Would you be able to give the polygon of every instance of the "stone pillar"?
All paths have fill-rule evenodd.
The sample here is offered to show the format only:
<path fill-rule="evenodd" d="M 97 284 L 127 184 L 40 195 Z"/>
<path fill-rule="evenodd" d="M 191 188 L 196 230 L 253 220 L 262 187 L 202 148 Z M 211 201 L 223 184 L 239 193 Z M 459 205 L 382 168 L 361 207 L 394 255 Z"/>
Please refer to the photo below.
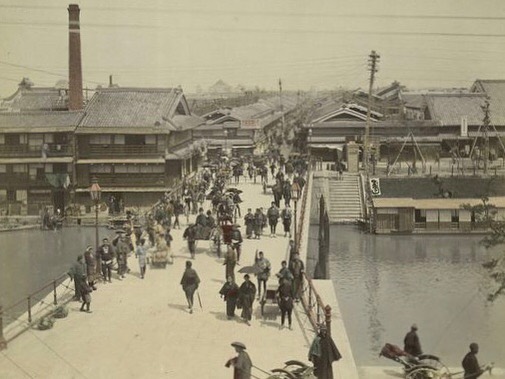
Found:
<path fill-rule="evenodd" d="M 346 158 L 347 162 L 347 168 L 348 172 L 353 173 L 357 173 L 359 170 L 359 146 L 355 143 L 351 141 L 351 142 L 347 143 L 346 148 L 347 146 L 347 154 Z"/>

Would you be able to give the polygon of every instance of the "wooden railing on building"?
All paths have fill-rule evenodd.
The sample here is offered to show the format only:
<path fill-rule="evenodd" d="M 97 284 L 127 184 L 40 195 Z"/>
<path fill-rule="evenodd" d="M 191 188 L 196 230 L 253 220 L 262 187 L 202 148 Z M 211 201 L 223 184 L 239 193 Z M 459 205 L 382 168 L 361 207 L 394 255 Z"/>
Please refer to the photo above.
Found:
<path fill-rule="evenodd" d="M 25 144 L 20 145 L 0 145 L 0 156 L 5 157 L 43 157 L 43 148 L 40 146 L 33 146 Z M 46 149 L 44 149 L 44 153 L 47 158 L 54 157 L 69 156 L 73 155 L 73 150 L 72 145 L 64 144 L 48 144 Z"/>
<path fill-rule="evenodd" d="M 156 174 L 148 173 L 150 174 L 138 173 L 125 173 L 117 174 L 119 173 L 109 174 L 94 174 L 93 172 L 92 176 L 96 177 L 101 186 L 128 187 L 136 186 L 140 187 L 155 186 L 162 186 L 166 185 L 166 178 L 165 174 Z"/>
<path fill-rule="evenodd" d="M 152 145 L 116 145 L 110 144 L 108 145 L 90 145 L 86 148 L 81 149 L 79 153 L 80 158 L 108 158 L 112 157 L 123 158 L 134 158 L 138 159 L 148 157 L 164 157 L 165 151 L 164 146 Z"/>

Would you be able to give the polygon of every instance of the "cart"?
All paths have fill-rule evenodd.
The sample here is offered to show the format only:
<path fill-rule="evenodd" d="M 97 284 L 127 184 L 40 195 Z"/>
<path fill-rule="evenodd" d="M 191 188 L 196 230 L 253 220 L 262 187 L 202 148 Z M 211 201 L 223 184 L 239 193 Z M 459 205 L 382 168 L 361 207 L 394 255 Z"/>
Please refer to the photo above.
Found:
<path fill-rule="evenodd" d="M 406 379 L 449 379 L 464 378 L 464 372 L 451 373 L 445 364 L 441 361 L 439 357 L 429 354 L 422 354 L 418 356 L 413 356 L 407 353 L 395 345 L 387 343 L 382 349 L 380 355 L 399 363 L 403 366 Z M 484 370 L 489 370 L 490 372 L 493 367 L 493 363 L 480 367 Z"/>
<path fill-rule="evenodd" d="M 277 286 L 273 284 L 268 284 L 268 281 L 267 283 L 267 287 L 265 292 L 264 292 L 260 301 L 261 309 L 261 313 L 262 317 L 265 317 L 265 313 L 267 309 L 264 308 L 268 305 L 268 309 L 270 310 L 270 305 L 273 305 L 276 313 L 279 311 L 278 298 L 277 294 L 278 286 Z"/>

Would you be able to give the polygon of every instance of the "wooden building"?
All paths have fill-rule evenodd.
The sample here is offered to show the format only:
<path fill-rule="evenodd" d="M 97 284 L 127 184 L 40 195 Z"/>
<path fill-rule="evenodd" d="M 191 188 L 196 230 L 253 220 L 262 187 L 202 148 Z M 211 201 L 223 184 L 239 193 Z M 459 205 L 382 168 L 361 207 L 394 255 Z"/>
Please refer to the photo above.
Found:
<path fill-rule="evenodd" d="M 191 114 L 181 89 L 131 88 L 107 88 L 96 91 L 85 110 L 85 115 L 76 130 L 76 182 L 77 202 L 82 203 L 89 203 L 89 190 L 92 180 L 96 179 L 101 187 L 103 196 L 107 197 L 112 195 L 118 200 L 122 199 L 127 206 L 152 204 L 171 186 L 196 170 L 198 161 L 201 157 L 200 142 L 193 140 L 193 129 L 204 122 L 198 117 Z"/>
<path fill-rule="evenodd" d="M 464 198 L 450 199 L 443 198 L 427 199 L 397 198 L 375 198 L 374 203 L 374 213 L 376 229 L 376 233 L 381 234 L 401 233 L 405 234 L 416 233 L 468 233 L 475 232 L 482 233 L 487 231 L 471 211 L 463 208 L 464 203 L 473 206 L 482 204 L 482 200 L 474 198 L 462 199 Z M 489 203 L 497 207 L 497 219 L 505 218 L 505 197 L 489 197 Z"/>

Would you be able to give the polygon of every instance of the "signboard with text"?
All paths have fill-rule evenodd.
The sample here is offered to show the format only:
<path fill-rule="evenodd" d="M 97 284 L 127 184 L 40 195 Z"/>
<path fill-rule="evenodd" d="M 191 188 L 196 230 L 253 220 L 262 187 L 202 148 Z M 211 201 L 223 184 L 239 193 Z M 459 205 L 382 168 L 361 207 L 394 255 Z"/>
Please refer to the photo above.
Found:
<path fill-rule="evenodd" d="M 371 193 L 374 196 L 379 196 L 381 195 L 380 184 L 380 179 L 378 178 L 371 178 L 370 177 L 369 182 Z"/>

